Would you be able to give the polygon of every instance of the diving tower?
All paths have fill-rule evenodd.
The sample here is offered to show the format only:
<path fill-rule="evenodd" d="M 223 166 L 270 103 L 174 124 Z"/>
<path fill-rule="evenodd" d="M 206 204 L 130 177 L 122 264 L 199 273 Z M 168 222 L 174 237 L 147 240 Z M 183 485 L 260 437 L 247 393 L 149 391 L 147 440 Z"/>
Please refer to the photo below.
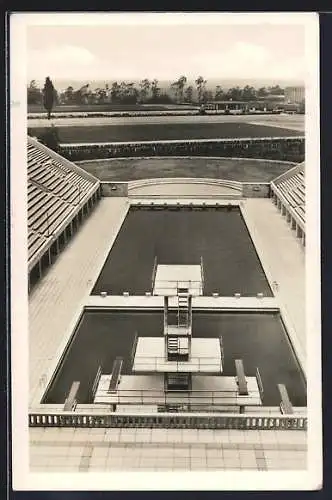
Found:
<path fill-rule="evenodd" d="M 239 412 L 246 406 L 261 406 L 263 389 L 258 369 L 255 376 L 246 376 L 242 360 L 234 360 L 236 376 L 227 376 L 223 375 L 224 351 L 222 338 L 197 338 L 192 336 L 192 289 L 189 284 L 193 282 L 182 278 L 192 276 L 188 269 L 176 283 L 176 295 L 173 288 L 168 288 L 172 293 L 164 295 L 164 314 L 163 335 L 154 337 L 136 336 L 132 352 L 131 374 L 121 374 L 122 361 L 118 358 L 115 360 L 111 374 L 101 374 L 94 396 L 94 404 L 110 404 L 113 411 L 121 411 L 121 406 L 133 405 L 137 408 L 146 405 L 154 407 L 156 411 L 212 411 L 223 411 L 226 407 L 237 408 Z M 162 274 L 163 268 L 160 275 L 156 271 L 156 283 Z M 197 266 L 201 276 L 201 266 Z M 169 266 L 175 269 L 182 266 Z M 202 291 L 202 278 L 199 282 Z"/>

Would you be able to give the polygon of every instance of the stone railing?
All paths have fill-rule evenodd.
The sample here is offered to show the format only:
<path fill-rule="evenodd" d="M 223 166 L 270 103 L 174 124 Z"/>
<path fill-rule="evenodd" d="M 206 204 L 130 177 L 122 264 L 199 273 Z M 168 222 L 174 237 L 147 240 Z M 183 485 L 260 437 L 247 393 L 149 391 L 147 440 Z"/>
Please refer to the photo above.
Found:
<path fill-rule="evenodd" d="M 301 430 L 303 431 L 307 429 L 307 416 L 293 414 L 292 416 L 281 415 L 275 416 L 267 415 L 221 414 L 217 415 L 209 414 L 188 414 L 182 413 L 174 414 L 158 414 L 154 415 L 142 414 L 135 414 L 135 415 L 115 413 L 111 414 L 78 414 L 73 412 L 35 413 L 31 412 L 29 415 L 29 427 L 65 427 L 88 428 L 107 428 L 111 427 L 126 428 L 173 428 L 216 429 L 269 430 Z"/>

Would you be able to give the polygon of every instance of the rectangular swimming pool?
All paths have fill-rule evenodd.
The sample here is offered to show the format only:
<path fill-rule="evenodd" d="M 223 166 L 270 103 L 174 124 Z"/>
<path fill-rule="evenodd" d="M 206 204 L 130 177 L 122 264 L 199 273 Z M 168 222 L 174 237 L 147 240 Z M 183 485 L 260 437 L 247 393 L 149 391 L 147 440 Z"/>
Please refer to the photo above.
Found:
<path fill-rule="evenodd" d="M 273 295 L 244 221 L 239 207 L 224 207 L 199 209 L 181 208 L 177 210 L 169 208 L 159 210 L 150 208 L 130 209 L 104 265 L 91 294 L 98 294 L 103 291 L 113 295 L 121 295 L 126 291 L 133 295 L 143 295 L 152 288 L 152 280 L 155 258 L 159 264 L 199 264 L 202 257 L 204 272 L 204 296 L 217 292 L 223 296 L 232 296 L 236 293 L 246 296 L 252 296 L 262 292 L 265 296 Z"/>
<path fill-rule="evenodd" d="M 222 336 L 224 347 L 224 375 L 235 376 L 235 358 L 243 359 L 246 374 L 253 377 L 257 366 L 260 371 L 264 388 L 264 406 L 277 406 L 281 402 L 276 384 L 281 383 L 286 384 L 293 406 L 306 406 L 306 386 L 305 381 L 280 317 L 279 313 L 209 313 L 193 312 L 193 337 L 212 338 Z M 81 382 L 77 398 L 80 403 L 92 403 L 92 386 L 99 366 L 101 365 L 103 373 L 111 373 L 114 359 L 119 356 L 124 358 L 123 373 L 130 373 L 130 360 L 135 334 L 143 336 L 161 336 L 163 331 L 163 312 L 125 312 L 85 311 L 43 401 L 47 404 L 63 404 L 74 380 Z"/>

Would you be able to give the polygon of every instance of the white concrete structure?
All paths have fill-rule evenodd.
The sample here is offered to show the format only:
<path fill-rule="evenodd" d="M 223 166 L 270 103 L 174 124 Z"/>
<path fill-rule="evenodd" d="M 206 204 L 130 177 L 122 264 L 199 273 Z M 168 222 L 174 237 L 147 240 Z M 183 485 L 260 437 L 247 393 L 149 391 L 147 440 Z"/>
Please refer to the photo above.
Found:
<path fill-rule="evenodd" d="M 29 356 L 30 466 L 32 472 L 68 472 L 130 470 L 302 470 L 306 469 L 307 437 L 305 424 L 299 423 L 296 430 L 283 430 L 291 419 L 281 415 L 278 408 L 260 408 L 261 401 L 257 378 L 247 377 L 249 396 L 239 396 L 235 378 L 201 374 L 192 377 L 192 391 L 231 392 L 232 398 L 223 400 L 225 411 L 215 416 L 194 414 L 201 428 L 172 428 L 167 416 L 157 413 L 156 402 L 138 407 L 133 399 L 130 404 L 121 403 L 121 411 L 111 414 L 109 405 L 119 403 L 114 395 L 109 394 L 110 375 L 101 375 L 96 405 L 77 405 L 75 412 L 63 413 L 62 405 L 42 405 L 41 399 L 85 306 L 103 308 L 139 308 L 150 307 L 160 309 L 162 302 L 160 296 L 124 297 L 95 297 L 89 295 L 130 206 L 136 199 L 103 198 L 69 245 L 36 286 L 29 298 Z M 285 222 L 269 199 L 241 200 L 241 210 L 274 295 L 270 298 L 203 297 L 198 294 L 192 300 L 192 307 L 227 310 L 280 310 L 297 355 L 305 371 L 306 364 L 306 335 L 303 311 L 305 307 L 304 252 L 299 240 L 293 238 Z M 144 375 L 138 374 L 133 377 L 125 375 L 120 377 L 119 390 L 144 391 L 148 388 L 163 394 L 159 374 Z M 215 352 L 209 370 L 216 370 L 215 359 L 219 360 L 219 373 L 222 369 L 219 340 L 205 345 L 202 339 L 191 339 L 192 355 L 200 359 Z M 159 355 L 161 338 L 147 340 L 143 338 L 137 343 L 136 372 L 145 353 Z M 305 421 L 306 409 L 296 408 L 293 420 Z M 94 423 L 87 429 L 78 422 L 80 417 Z M 246 406 L 246 418 L 241 420 L 241 415 L 237 411 L 241 405 Z M 158 421 L 151 420 L 153 415 L 167 423 L 158 428 Z M 188 414 L 177 414 L 178 420 L 187 421 Z M 63 419 L 73 423 L 70 427 L 62 427 Z M 158 368 L 168 368 L 173 361 L 169 361 Z M 216 200 L 207 200 L 202 196 L 203 203 L 216 203 Z M 189 203 L 179 197 L 174 203 Z M 178 327 L 177 333 L 180 338 L 185 333 Z M 142 429 L 137 426 L 138 419 L 145 424 Z M 227 428 L 227 422 L 231 422 L 236 428 Z M 176 303 L 170 299 L 170 307 L 176 307 Z M 192 370 L 200 367 L 192 361 Z M 189 401 L 198 405 L 201 399 Z M 239 205 L 239 201 L 232 200 L 233 205 Z M 160 405 L 166 404 L 160 396 Z M 211 402 L 211 395 L 204 403 Z M 166 402 L 174 405 L 174 399 Z M 168 334 L 173 334 L 171 325 Z"/>
<path fill-rule="evenodd" d="M 153 294 L 155 295 L 170 296 L 176 296 L 179 288 L 187 288 L 191 296 L 199 296 L 203 294 L 203 274 L 202 265 L 166 265 L 157 263 L 156 272 L 154 281 Z"/>

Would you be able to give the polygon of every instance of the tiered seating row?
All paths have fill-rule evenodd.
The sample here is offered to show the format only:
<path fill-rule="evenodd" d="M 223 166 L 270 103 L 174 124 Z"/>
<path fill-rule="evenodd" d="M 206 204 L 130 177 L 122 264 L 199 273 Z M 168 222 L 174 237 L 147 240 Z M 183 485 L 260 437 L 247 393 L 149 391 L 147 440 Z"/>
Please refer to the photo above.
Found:
<path fill-rule="evenodd" d="M 74 169 L 70 168 L 71 165 L 63 164 L 33 143 L 28 138 L 28 244 L 29 262 L 42 247 L 71 214 L 80 206 L 82 201 L 96 182 L 92 179 L 86 178 Z"/>
<path fill-rule="evenodd" d="M 42 151 L 39 151 L 34 145 L 28 144 L 28 175 L 29 179 L 42 184 L 44 188 L 63 198 L 67 202 L 72 203 L 76 201 L 90 189 L 94 182 L 81 176 L 67 166 L 52 158 Z"/>
<path fill-rule="evenodd" d="M 28 253 L 30 258 L 30 255 L 34 255 L 44 244 L 47 240 L 48 239 L 44 236 L 30 229 L 29 228 L 28 237 Z"/>
<path fill-rule="evenodd" d="M 303 171 L 299 171 L 292 176 L 284 180 L 281 180 L 277 185 L 278 188 L 295 213 L 299 216 L 303 223 L 305 223 L 305 177 Z"/>

